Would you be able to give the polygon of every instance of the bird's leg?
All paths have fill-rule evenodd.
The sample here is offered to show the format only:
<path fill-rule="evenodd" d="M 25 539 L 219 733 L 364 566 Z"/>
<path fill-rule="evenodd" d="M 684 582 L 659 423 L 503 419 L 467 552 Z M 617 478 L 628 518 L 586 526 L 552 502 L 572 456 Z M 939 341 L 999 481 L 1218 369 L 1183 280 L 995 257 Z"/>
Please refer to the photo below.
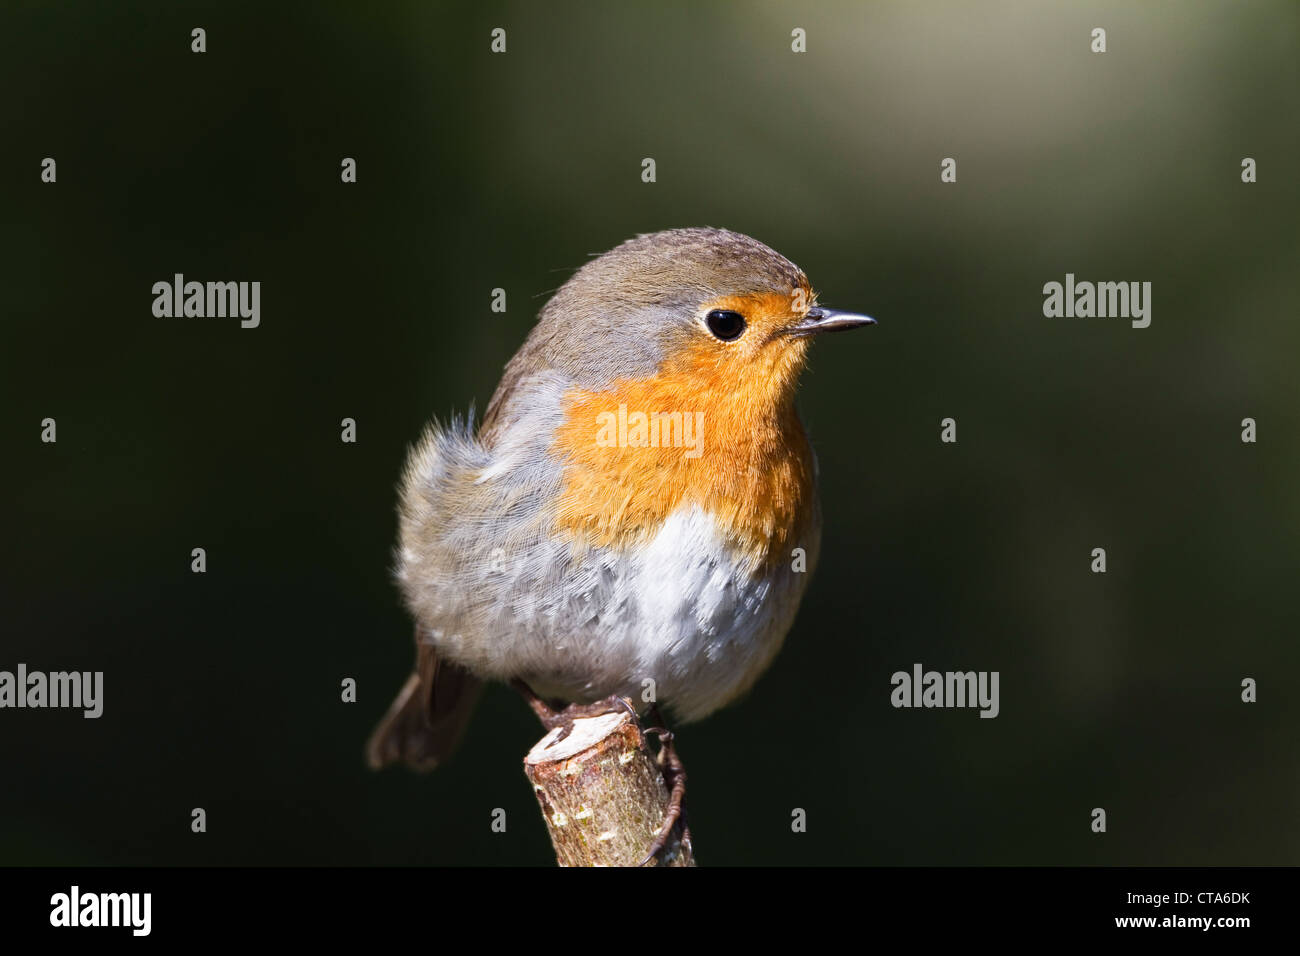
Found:
<path fill-rule="evenodd" d="M 651 844 L 649 851 L 638 866 L 647 866 L 666 845 L 674 828 L 680 821 L 682 829 L 681 840 L 686 842 L 690 837 L 685 811 L 686 775 L 683 764 L 675 748 L 674 734 L 668 730 L 656 703 L 651 705 L 649 714 L 657 726 L 646 728 L 645 733 L 658 735 L 660 742 L 658 762 L 670 792 L 669 803 L 659 830 Z"/>
<path fill-rule="evenodd" d="M 548 703 L 536 694 L 526 682 L 516 678 L 509 683 L 520 693 L 546 729 L 552 729 L 560 723 L 560 712 L 551 707 Z"/>

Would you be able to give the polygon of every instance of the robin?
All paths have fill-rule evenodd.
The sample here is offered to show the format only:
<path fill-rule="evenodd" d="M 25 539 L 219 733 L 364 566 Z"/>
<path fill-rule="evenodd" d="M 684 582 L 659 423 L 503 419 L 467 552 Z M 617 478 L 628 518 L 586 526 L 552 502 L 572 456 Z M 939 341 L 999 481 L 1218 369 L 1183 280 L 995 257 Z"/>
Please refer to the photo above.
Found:
<path fill-rule="evenodd" d="M 588 262 L 546 303 L 531 334 L 508 365 L 476 431 L 471 419 L 431 424 L 410 453 L 401 482 L 396 577 L 415 623 L 416 667 L 367 745 L 372 767 L 400 761 L 427 770 L 448 758 L 464 728 L 483 680 L 511 682 L 540 701 L 588 703 L 615 695 L 637 702 L 662 702 L 681 723 L 699 720 L 745 693 L 772 661 L 790 628 L 818 553 L 821 525 L 814 456 L 793 402 L 811 336 L 873 324 L 873 318 L 820 307 L 804 273 L 780 254 L 747 236 L 721 229 L 688 228 L 641 235 Z"/>

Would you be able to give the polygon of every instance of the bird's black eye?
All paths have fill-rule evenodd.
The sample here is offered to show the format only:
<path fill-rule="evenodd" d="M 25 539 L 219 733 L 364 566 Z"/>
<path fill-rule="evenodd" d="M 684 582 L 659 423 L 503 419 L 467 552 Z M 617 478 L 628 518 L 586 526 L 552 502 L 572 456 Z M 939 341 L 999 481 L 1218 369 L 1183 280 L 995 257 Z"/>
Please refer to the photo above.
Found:
<path fill-rule="evenodd" d="M 738 312 L 726 310 L 712 310 L 706 317 L 706 322 L 711 333 L 720 340 L 731 341 L 737 338 L 744 332 L 746 325 L 745 318 Z"/>

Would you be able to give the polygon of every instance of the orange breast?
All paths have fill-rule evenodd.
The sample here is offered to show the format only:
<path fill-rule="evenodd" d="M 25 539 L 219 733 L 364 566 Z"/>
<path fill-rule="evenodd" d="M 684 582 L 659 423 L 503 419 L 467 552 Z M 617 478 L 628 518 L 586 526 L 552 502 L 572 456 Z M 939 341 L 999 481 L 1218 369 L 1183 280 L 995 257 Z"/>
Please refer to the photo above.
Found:
<path fill-rule="evenodd" d="M 556 514 L 556 527 L 591 545 L 629 547 L 652 539 L 664 519 L 677 508 L 695 503 L 713 515 L 730 546 L 764 569 L 788 559 L 811 515 L 814 494 L 812 452 L 793 406 L 793 394 L 806 349 L 804 340 L 770 334 L 761 316 L 788 311 L 788 299 L 722 299 L 712 307 L 734 308 L 751 317 L 753 339 L 734 349 L 703 336 L 667 360 L 651 378 L 618 380 L 602 391 L 574 389 L 566 397 L 566 419 L 555 435 L 554 450 L 566 459 L 565 479 Z"/>

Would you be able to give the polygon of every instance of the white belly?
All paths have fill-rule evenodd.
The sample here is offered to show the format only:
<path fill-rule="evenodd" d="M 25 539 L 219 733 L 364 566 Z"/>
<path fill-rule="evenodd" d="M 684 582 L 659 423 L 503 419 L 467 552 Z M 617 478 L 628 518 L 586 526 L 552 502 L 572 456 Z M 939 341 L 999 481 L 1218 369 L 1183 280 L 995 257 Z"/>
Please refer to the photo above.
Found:
<path fill-rule="evenodd" d="M 621 555 L 607 550 L 591 553 L 565 577 L 566 604 L 588 609 L 587 614 L 555 614 L 550 623 L 554 669 L 539 669 L 535 643 L 518 663 L 542 695 L 584 700 L 619 692 L 641 706 L 652 692 L 684 722 L 704 717 L 748 688 L 773 658 L 791 624 L 807 578 L 784 563 L 766 574 L 729 549 L 711 515 L 694 505 L 672 513 L 650 543 Z"/>

